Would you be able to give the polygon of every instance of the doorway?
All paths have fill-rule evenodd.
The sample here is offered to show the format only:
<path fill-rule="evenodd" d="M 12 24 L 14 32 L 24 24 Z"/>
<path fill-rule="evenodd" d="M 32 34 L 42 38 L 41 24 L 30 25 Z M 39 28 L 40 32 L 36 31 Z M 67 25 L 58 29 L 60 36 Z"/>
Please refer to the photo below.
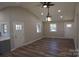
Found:
<path fill-rule="evenodd" d="M 74 35 L 73 37 L 74 30 L 73 26 L 73 22 L 65 22 L 64 25 L 64 34 L 65 38 L 72 38 L 73 40 Z"/>
<path fill-rule="evenodd" d="M 13 31 L 14 43 L 14 48 L 16 48 L 21 47 L 24 43 L 24 23 L 22 22 L 13 22 Z"/>

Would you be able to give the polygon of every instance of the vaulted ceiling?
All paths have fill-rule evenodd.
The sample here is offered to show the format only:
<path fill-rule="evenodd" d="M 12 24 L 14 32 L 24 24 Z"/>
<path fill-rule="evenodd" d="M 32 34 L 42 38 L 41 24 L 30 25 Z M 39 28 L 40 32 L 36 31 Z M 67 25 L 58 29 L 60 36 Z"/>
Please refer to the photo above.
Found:
<path fill-rule="evenodd" d="M 50 7 L 50 15 L 52 16 L 52 20 L 73 20 L 75 9 L 75 4 L 77 3 L 71 2 L 51 2 L 56 5 Z M 45 20 L 45 19 L 47 15 L 47 8 L 41 8 L 41 3 L 39 2 L 0 2 L 0 9 L 1 9 L 8 6 L 21 6 L 29 10 L 41 20 Z M 59 12 L 58 14 L 58 10 L 61 10 L 60 14 Z M 63 16 L 63 18 L 59 17 L 62 16 Z M 43 13 L 43 15 L 40 14 Z"/>

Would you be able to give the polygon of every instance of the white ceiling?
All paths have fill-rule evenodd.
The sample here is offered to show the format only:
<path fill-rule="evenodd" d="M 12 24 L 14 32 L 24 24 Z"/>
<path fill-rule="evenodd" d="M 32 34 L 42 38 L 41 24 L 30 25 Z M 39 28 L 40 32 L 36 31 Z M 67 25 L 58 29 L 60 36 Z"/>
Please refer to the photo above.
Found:
<path fill-rule="evenodd" d="M 66 20 L 73 20 L 74 13 L 75 7 L 75 3 L 73 2 L 51 2 L 55 4 L 55 5 L 50 7 L 50 15 L 52 16 L 52 20 L 61 20 L 60 16 L 63 16 L 63 19 Z M 8 6 L 21 6 L 28 9 L 29 10 L 38 17 L 42 20 L 45 20 L 47 13 L 47 9 L 45 8 L 41 8 L 41 3 L 39 2 L 0 2 L 0 9 L 1 9 Z M 62 13 L 58 13 L 57 10 L 59 10 L 60 8 L 61 12 Z M 45 13 L 43 14 L 45 15 L 41 15 L 41 12 Z"/>

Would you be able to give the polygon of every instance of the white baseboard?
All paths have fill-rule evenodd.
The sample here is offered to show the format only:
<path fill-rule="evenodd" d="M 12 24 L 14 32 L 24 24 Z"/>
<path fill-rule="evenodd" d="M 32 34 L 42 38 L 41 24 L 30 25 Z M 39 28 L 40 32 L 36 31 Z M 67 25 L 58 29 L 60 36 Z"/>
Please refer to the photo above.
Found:
<path fill-rule="evenodd" d="M 24 44 L 22 46 L 30 44 L 34 42 L 43 38 L 42 36 L 41 38 L 40 38 L 27 42 Z M 13 49 L 10 50 L 12 51 L 16 49 L 17 48 L 13 48 Z M 18 46 L 18 48 L 19 48 L 19 47 Z"/>
<path fill-rule="evenodd" d="M 50 37 L 52 36 L 47 37 L 43 36 L 46 38 L 65 38 L 67 37 Z M 72 38 L 67 38 L 69 39 L 74 39 Z"/>
<path fill-rule="evenodd" d="M 17 48 L 13 48 L 13 49 L 10 50 L 12 51 L 16 49 Z"/>
<path fill-rule="evenodd" d="M 35 40 L 30 41 L 24 44 L 25 45 L 31 44 L 32 43 L 43 38 L 42 36 L 41 38 L 39 38 Z"/>

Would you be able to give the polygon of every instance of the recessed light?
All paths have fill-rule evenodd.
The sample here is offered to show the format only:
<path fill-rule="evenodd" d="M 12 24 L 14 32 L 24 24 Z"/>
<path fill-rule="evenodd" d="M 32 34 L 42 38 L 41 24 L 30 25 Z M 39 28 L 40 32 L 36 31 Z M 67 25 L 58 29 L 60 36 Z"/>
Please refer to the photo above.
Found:
<path fill-rule="evenodd" d="M 61 11 L 62 10 L 58 10 L 59 14 Z"/>
<path fill-rule="evenodd" d="M 43 11 L 41 14 L 42 15 L 44 15 Z"/>

